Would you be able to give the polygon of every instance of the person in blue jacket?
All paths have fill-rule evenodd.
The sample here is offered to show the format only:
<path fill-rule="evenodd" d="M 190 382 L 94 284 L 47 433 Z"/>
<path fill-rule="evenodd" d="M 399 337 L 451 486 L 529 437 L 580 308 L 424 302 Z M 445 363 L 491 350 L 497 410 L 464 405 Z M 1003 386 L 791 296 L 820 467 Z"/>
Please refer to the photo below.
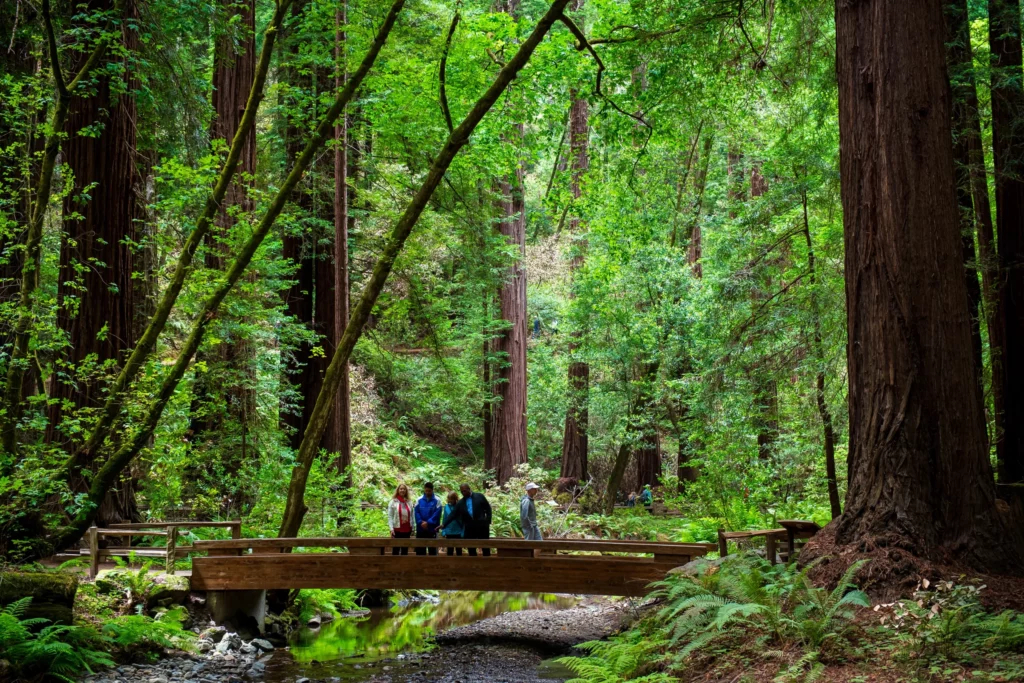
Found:
<path fill-rule="evenodd" d="M 424 485 L 424 494 L 416 503 L 414 511 L 416 526 L 416 538 L 437 538 L 437 534 L 440 524 L 440 519 L 443 506 L 439 498 L 434 495 L 433 484 L 427 481 Z M 429 554 L 434 556 L 438 555 L 438 547 L 429 547 Z M 427 548 L 416 548 L 416 555 L 426 555 Z"/>

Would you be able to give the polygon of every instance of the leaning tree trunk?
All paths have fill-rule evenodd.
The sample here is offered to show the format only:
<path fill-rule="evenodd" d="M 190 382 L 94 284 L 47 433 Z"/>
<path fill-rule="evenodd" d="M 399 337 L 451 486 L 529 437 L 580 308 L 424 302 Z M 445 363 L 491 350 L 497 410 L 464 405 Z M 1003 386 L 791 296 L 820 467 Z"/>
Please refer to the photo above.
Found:
<path fill-rule="evenodd" d="M 330 410 L 341 381 L 341 369 L 348 360 L 404 244 L 458 151 L 467 143 L 472 132 L 527 62 L 535 49 L 562 14 L 568 0 L 554 0 L 531 34 L 500 70 L 495 80 L 462 121 L 451 133 L 433 162 L 422 183 L 391 231 L 381 256 L 377 262 L 335 352 L 298 453 L 297 462 L 293 469 L 279 536 L 288 537 L 297 535 L 306 511 L 304 496 L 311 466 L 328 419 Z"/>
<path fill-rule="evenodd" d="M 69 342 L 51 390 L 49 440 L 65 444 L 70 437 L 62 431 L 61 421 L 81 409 L 101 406 L 104 398 L 101 386 L 89 376 L 62 382 L 61 377 L 72 377 L 90 358 L 101 364 L 110 361 L 119 363 L 134 344 L 135 322 L 133 269 L 136 234 L 138 175 L 136 167 L 136 108 L 129 76 L 124 85 L 115 89 L 108 78 L 100 78 L 90 96 L 75 98 L 70 107 L 64 158 L 74 177 L 74 192 L 64 200 L 64 234 L 61 247 L 57 323 Z M 130 520 L 137 515 L 129 474 L 119 492 L 107 496 L 99 512 L 100 523 Z M 124 26 L 121 40 L 125 50 L 134 50 L 138 44 L 135 30 Z M 68 483 L 77 494 L 89 491 L 88 477 L 75 477 Z M 135 7 L 130 3 L 125 6 L 126 16 L 135 16 Z M 93 8 L 109 8 L 113 4 L 103 0 Z M 92 459 L 82 467 L 93 469 Z"/>
<path fill-rule="evenodd" d="M 995 174 L 999 278 L 997 324 L 1002 326 L 1003 355 L 1001 373 L 993 382 L 998 382 L 1003 405 L 1002 425 L 1004 429 L 997 451 L 999 480 L 1002 484 L 1024 481 L 1024 129 L 1020 126 L 1024 116 L 1024 86 L 1021 81 L 1022 55 L 1020 5 L 1018 0 L 989 0 L 989 34 L 993 71 L 991 92 L 992 112 L 992 131 Z"/>
<path fill-rule="evenodd" d="M 955 559 L 991 570 L 1008 570 L 1018 561 L 1017 534 L 1010 535 L 996 509 L 994 483 L 986 447 L 982 393 L 976 381 L 960 239 L 950 121 L 950 91 L 945 68 L 943 0 L 870 0 L 837 4 L 837 70 L 839 86 L 840 172 L 844 216 L 850 430 L 846 510 L 814 544 L 821 548 L 832 534 L 836 542 L 862 551 L 901 552 L 932 559 Z"/>
<path fill-rule="evenodd" d="M 584 481 L 588 478 L 589 364 L 579 358 L 579 349 L 582 331 L 574 330 L 569 346 L 570 362 L 568 369 L 568 407 L 564 428 L 562 450 L 561 477 Z M 589 167 L 588 145 L 589 141 L 588 101 L 574 91 L 569 120 L 570 152 L 570 187 L 574 203 L 582 197 L 582 180 Z M 570 266 L 570 274 L 584 266 L 587 246 L 586 238 L 580 236 L 581 226 L 578 206 L 570 208 L 569 232 L 577 242 Z"/>

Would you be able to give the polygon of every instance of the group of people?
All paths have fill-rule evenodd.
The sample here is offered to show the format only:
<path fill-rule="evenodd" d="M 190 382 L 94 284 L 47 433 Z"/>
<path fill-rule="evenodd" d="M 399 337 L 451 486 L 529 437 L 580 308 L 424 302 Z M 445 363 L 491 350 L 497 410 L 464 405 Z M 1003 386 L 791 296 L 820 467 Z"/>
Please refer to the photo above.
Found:
<path fill-rule="evenodd" d="M 489 539 L 492 519 L 491 504 L 483 493 L 473 491 L 469 485 L 464 483 L 459 488 L 461 499 L 455 491 L 449 491 L 444 502 L 435 494 L 433 483 L 428 482 L 423 485 L 423 494 L 415 503 L 411 502 L 408 486 L 400 483 L 388 507 L 387 514 L 392 539 L 411 538 L 414 532 L 417 539 L 442 537 L 450 539 Z M 537 521 L 534 499 L 541 487 L 532 482 L 526 485 L 526 491 L 520 502 L 520 520 L 523 538 L 527 540 L 543 540 Z M 437 547 L 419 547 L 414 550 L 419 555 L 438 555 Z M 408 555 L 408 547 L 392 548 L 393 555 Z M 477 556 L 477 548 L 471 546 L 467 552 L 472 556 Z M 483 547 L 483 556 L 490 556 L 490 548 Z M 455 555 L 462 555 L 462 547 L 455 547 Z"/>
<path fill-rule="evenodd" d="M 636 491 L 630 493 L 627 498 L 626 503 L 627 507 L 632 508 L 636 506 L 638 501 L 649 511 L 652 511 L 653 501 L 653 493 L 651 490 L 650 485 L 646 485 L 638 498 Z"/>

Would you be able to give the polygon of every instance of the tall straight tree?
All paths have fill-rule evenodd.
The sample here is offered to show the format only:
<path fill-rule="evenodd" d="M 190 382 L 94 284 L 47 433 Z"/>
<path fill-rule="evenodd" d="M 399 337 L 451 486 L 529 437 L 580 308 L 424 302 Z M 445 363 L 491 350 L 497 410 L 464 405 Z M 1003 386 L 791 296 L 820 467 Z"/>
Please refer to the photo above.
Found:
<path fill-rule="evenodd" d="M 241 124 L 256 71 L 255 0 L 226 0 L 221 4 L 228 29 L 221 32 L 215 38 L 211 102 L 214 113 L 211 129 L 211 139 L 224 141 L 229 148 Z M 227 472 L 237 472 L 246 456 L 246 435 L 254 415 L 256 398 L 252 382 L 236 381 L 221 387 L 216 379 L 207 379 L 207 373 L 197 373 L 193 387 L 194 399 L 190 426 L 194 443 L 214 441 L 222 453 L 229 454 L 224 463 Z M 234 210 L 251 208 L 245 179 L 237 177 L 229 186 L 215 219 L 214 229 L 208 239 L 207 267 L 222 270 L 230 253 L 229 234 L 235 223 Z M 208 366 L 222 365 L 235 375 L 246 374 L 251 351 L 245 339 L 236 339 L 218 344 L 204 360 Z M 253 174 L 256 168 L 256 143 L 255 128 L 250 128 L 244 138 L 237 169 L 239 174 Z M 240 428 L 240 436 L 228 438 L 224 430 L 228 425 L 227 417 Z M 229 446 L 231 442 L 239 442 L 240 448 Z"/>
<path fill-rule="evenodd" d="M 996 198 L 996 230 L 998 237 L 998 324 L 1002 325 L 1004 349 L 998 381 L 1003 406 L 1001 443 L 997 442 L 998 475 L 1001 483 L 1024 482 L 1024 126 L 1024 86 L 1021 81 L 1022 58 L 1020 0 L 989 0 L 989 37 L 992 65 L 991 102 Z"/>
<path fill-rule="evenodd" d="M 564 427 L 560 476 L 585 481 L 588 476 L 588 423 L 589 419 L 588 402 L 590 369 L 588 363 L 580 358 L 578 352 L 582 332 L 576 329 L 569 344 L 570 362 L 568 369 L 568 407 Z M 582 195 L 582 181 L 589 167 L 589 121 L 588 102 L 578 90 L 573 90 L 569 121 L 570 155 L 570 189 L 575 206 L 570 207 L 569 231 L 575 242 L 575 250 L 570 265 L 570 276 L 584 265 L 587 245 L 585 238 L 581 236 L 581 226 L 579 201 Z M 572 8 L 577 11 L 583 8 L 584 0 L 573 0 Z"/>
<path fill-rule="evenodd" d="M 950 122 L 950 90 L 945 67 L 943 0 L 868 0 L 856 3 L 836 2 L 840 140 L 840 176 L 844 217 L 850 429 L 848 490 L 845 510 L 820 539 L 863 548 L 896 547 L 916 556 L 936 559 L 950 557 L 994 570 L 1009 570 L 1020 561 L 1018 537 L 1010 535 L 995 506 L 995 487 L 986 446 L 982 394 L 975 377 L 970 318 L 963 269 Z"/>
<path fill-rule="evenodd" d="M 89 96 L 75 98 L 70 107 L 64 157 L 74 179 L 74 192 L 64 200 L 64 233 L 61 246 L 58 292 L 58 325 L 69 342 L 51 390 L 50 438 L 59 442 L 66 440 L 59 423 L 70 411 L 102 405 L 103 396 L 100 385 L 88 375 L 75 376 L 93 364 L 118 363 L 133 346 L 135 330 L 133 292 L 135 222 L 140 216 L 137 203 L 138 177 L 135 158 L 136 140 L 134 84 L 128 73 L 126 58 L 118 75 L 99 78 Z M 107 498 L 99 516 L 102 522 L 124 520 L 134 515 L 134 503 L 129 491 Z M 127 21 L 122 24 L 121 42 L 126 52 L 136 49 L 138 37 Z M 114 5 L 108 0 L 94 0 L 89 9 L 106 10 Z M 78 492 L 87 490 L 88 482 L 78 477 L 69 483 Z M 134 3 L 125 4 L 126 17 L 136 16 Z"/>
<path fill-rule="evenodd" d="M 349 232 L 348 163 L 348 114 L 344 111 L 336 123 L 334 138 L 334 257 L 335 272 L 333 325 L 331 345 L 334 349 L 342 336 L 349 319 L 350 295 L 348 237 Z M 338 456 L 334 466 L 343 473 L 351 465 L 351 423 L 349 367 L 347 361 L 342 371 L 341 384 L 334 408 L 334 413 L 325 434 L 328 443 L 335 445 Z M 335 17 L 335 88 L 339 92 L 343 89 L 346 77 L 346 46 L 347 0 L 342 0 Z"/>
<path fill-rule="evenodd" d="M 524 197 L 524 169 L 519 154 L 525 130 L 524 124 L 517 124 L 507 138 L 517 157 L 510 175 L 500 180 L 501 208 L 500 234 L 506 243 L 515 246 L 517 253 L 516 259 L 508 268 L 497 293 L 498 315 L 504 326 L 490 343 L 490 379 L 495 400 L 492 404 L 489 428 L 491 466 L 495 470 L 498 483 L 503 485 L 512 475 L 516 466 L 527 461 L 526 437 L 527 379 L 527 321 L 526 274 L 522 264 L 525 256 L 526 224 Z M 519 4 L 518 0 L 498 0 L 496 8 L 514 18 Z"/>

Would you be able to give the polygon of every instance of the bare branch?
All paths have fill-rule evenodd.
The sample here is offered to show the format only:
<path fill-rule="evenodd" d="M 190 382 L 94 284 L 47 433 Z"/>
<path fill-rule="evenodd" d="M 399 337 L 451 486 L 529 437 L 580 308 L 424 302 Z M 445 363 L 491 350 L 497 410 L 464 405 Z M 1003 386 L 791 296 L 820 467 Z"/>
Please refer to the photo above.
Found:
<path fill-rule="evenodd" d="M 453 37 L 460 20 L 460 15 L 457 10 L 453 17 L 447 36 L 439 67 L 439 99 L 449 133 L 453 132 L 454 127 L 446 92 L 446 65 Z"/>

